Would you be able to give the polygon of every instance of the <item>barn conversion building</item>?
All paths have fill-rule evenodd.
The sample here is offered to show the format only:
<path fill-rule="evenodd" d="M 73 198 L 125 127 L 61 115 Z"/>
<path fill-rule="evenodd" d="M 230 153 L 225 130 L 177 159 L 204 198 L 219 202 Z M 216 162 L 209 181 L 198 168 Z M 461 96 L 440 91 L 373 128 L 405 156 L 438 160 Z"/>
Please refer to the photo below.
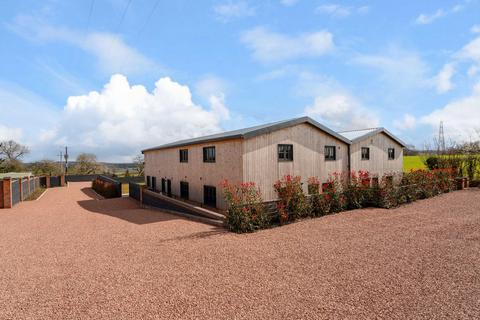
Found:
<path fill-rule="evenodd" d="M 218 186 L 221 181 L 227 180 L 233 183 L 254 182 L 259 186 L 265 201 L 276 200 L 276 195 L 273 186 L 274 182 L 287 174 L 300 176 L 306 181 L 310 177 L 316 177 L 323 182 L 334 172 L 348 172 L 352 170 L 368 170 L 376 174 L 382 175 L 387 172 L 401 171 L 403 166 L 403 148 L 405 144 L 386 130 L 382 128 L 351 132 L 338 133 L 308 117 L 299 118 L 175 142 L 144 150 L 146 185 L 152 190 L 203 204 L 207 206 L 225 209 L 222 193 Z M 369 148 L 368 159 L 364 157 L 365 148 Z M 305 192 L 307 192 L 307 183 L 304 183 Z"/>

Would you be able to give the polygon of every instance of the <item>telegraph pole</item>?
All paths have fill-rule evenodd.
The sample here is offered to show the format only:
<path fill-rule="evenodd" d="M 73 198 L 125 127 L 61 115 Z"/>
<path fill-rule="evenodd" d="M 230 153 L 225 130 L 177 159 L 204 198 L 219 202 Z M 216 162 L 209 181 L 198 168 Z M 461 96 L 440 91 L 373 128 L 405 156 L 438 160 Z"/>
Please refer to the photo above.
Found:
<path fill-rule="evenodd" d="M 65 174 L 69 173 L 68 172 L 68 159 L 69 157 L 68 152 L 68 148 L 69 147 L 65 146 L 65 152 L 64 156 L 65 162 Z"/>

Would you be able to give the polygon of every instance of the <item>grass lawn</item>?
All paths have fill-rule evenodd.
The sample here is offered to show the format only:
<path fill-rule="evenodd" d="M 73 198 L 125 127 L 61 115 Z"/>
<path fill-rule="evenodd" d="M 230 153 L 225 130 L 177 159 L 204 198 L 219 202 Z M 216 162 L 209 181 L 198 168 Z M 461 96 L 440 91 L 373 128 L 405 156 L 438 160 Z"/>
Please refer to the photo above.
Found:
<path fill-rule="evenodd" d="M 412 170 L 413 169 L 426 169 L 426 167 L 423 162 L 420 156 L 404 156 L 403 160 L 404 160 L 403 164 L 403 168 L 404 172 L 408 172 Z"/>

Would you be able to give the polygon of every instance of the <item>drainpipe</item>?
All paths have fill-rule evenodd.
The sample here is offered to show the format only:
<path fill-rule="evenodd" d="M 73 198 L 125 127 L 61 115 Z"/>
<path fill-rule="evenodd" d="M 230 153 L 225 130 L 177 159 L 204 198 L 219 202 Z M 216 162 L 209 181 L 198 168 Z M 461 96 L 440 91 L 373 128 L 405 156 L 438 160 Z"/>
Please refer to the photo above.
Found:
<path fill-rule="evenodd" d="M 351 154 L 350 149 L 351 145 L 349 144 L 348 143 L 347 148 L 348 155 L 347 160 L 348 177 L 348 183 L 350 183 L 351 164 Z"/>

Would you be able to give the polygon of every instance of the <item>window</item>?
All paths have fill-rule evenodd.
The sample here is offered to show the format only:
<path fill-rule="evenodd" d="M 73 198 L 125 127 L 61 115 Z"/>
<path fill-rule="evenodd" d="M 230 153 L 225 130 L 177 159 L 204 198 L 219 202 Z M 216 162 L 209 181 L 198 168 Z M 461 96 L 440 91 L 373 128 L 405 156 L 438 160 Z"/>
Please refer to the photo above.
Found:
<path fill-rule="evenodd" d="M 216 207 L 216 187 L 210 186 L 206 186 L 205 184 L 204 189 L 204 204 L 208 206 L 215 207 Z"/>
<path fill-rule="evenodd" d="M 165 193 L 165 188 L 166 190 L 165 186 L 165 182 L 166 182 L 164 178 L 162 178 L 161 181 L 161 192 L 164 193 Z"/>
<path fill-rule="evenodd" d="M 394 160 L 395 158 L 395 149 L 393 148 L 388 148 L 388 160 Z"/>
<path fill-rule="evenodd" d="M 293 161 L 293 145 L 291 144 L 279 144 L 278 147 L 278 160 L 281 161 Z"/>
<path fill-rule="evenodd" d="M 189 186 L 188 182 L 182 181 L 180 183 L 180 197 L 187 200 L 189 199 Z"/>
<path fill-rule="evenodd" d="M 157 192 L 156 183 L 156 177 L 151 177 L 151 189 L 156 192 Z"/>
<path fill-rule="evenodd" d="M 203 150 L 203 161 L 206 162 L 215 162 L 216 155 L 215 148 L 214 146 L 210 147 L 204 147 Z"/>
<path fill-rule="evenodd" d="M 188 149 L 181 149 L 180 151 L 179 149 L 180 162 L 188 162 Z"/>
<path fill-rule="evenodd" d="M 362 147 L 361 150 L 361 159 L 364 160 L 369 160 L 370 152 L 369 153 L 369 148 L 367 147 Z"/>
<path fill-rule="evenodd" d="M 333 161 L 336 160 L 336 150 L 335 146 L 325 146 L 325 160 Z"/>
<path fill-rule="evenodd" d="M 149 176 L 146 177 L 147 179 L 146 178 L 147 182 L 147 188 L 150 188 L 151 186 L 151 177 Z"/>

